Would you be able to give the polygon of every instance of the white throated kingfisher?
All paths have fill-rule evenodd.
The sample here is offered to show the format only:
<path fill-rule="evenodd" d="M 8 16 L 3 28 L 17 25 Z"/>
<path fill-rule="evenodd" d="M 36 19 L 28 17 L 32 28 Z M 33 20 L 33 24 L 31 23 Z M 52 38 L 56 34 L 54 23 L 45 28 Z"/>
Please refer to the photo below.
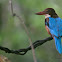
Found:
<path fill-rule="evenodd" d="M 57 50 L 61 55 L 62 51 L 62 46 L 61 42 L 62 32 L 62 19 L 58 16 L 53 8 L 48 8 L 44 10 L 44 11 L 36 13 L 36 15 L 45 15 L 45 27 L 49 35 L 52 36 L 55 41 L 55 45 Z"/>

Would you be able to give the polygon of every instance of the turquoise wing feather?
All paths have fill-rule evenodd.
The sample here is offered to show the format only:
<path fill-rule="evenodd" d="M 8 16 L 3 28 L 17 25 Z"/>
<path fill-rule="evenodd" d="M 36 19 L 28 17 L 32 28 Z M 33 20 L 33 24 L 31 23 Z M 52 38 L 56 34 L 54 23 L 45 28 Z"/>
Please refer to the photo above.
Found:
<path fill-rule="evenodd" d="M 62 30 L 62 22 L 61 18 L 53 18 L 49 17 L 49 26 L 50 32 L 52 35 L 52 37 L 54 37 L 56 48 L 61 55 L 62 52 L 62 47 L 61 42 Z"/>
<path fill-rule="evenodd" d="M 50 32 L 52 35 L 53 37 L 53 35 L 58 36 L 56 37 L 62 36 L 62 22 L 61 18 L 53 18 L 49 17 L 49 26 Z"/>

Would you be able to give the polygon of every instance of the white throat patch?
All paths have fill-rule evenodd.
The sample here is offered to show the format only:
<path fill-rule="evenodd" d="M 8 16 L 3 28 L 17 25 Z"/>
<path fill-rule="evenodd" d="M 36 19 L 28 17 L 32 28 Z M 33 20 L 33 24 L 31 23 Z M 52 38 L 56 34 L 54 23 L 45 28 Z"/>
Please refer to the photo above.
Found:
<path fill-rule="evenodd" d="M 51 15 L 47 14 L 45 14 L 45 18 L 51 17 Z"/>

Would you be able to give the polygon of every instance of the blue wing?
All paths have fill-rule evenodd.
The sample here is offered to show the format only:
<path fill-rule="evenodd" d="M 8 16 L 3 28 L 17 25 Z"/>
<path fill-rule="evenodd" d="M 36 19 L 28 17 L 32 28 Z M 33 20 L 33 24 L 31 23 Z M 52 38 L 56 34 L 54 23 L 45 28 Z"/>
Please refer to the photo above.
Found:
<path fill-rule="evenodd" d="M 49 26 L 50 32 L 54 38 L 55 42 L 56 48 L 61 55 L 62 52 L 62 47 L 61 42 L 62 30 L 62 22 L 61 18 L 53 18 L 49 17 Z M 57 37 L 58 37 L 58 38 L 57 39 Z"/>
<path fill-rule="evenodd" d="M 56 37 L 62 36 L 62 22 L 61 18 L 53 18 L 49 17 L 49 26 L 50 32 L 52 35 L 53 37 L 53 35 L 58 36 Z"/>

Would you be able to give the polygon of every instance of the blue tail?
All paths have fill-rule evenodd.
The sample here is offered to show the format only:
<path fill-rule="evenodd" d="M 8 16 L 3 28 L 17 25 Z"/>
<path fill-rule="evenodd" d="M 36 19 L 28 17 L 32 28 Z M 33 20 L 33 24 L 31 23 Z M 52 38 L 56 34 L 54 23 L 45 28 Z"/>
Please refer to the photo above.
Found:
<path fill-rule="evenodd" d="M 61 54 L 62 52 L 62 48 L 61 41 L 61 37 L 58 38 L 54 37 L 56 47 L 57 51 Z"/>

